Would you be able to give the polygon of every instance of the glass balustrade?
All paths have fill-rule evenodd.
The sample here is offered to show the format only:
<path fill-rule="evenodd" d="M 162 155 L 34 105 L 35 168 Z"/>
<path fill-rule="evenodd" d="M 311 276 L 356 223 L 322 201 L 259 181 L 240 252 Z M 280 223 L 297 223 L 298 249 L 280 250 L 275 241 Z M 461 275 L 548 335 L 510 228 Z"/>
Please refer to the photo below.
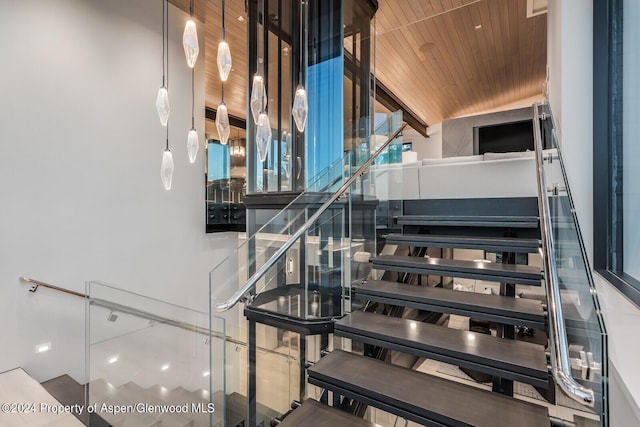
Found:
<path fill-rule="evenodd" d="M 368 161 L 382 144 L 379 140 L 385 135 L 385 141 L 399 130 L 402 124 L 395 115 L 376 129 L 377 141 L 369 139 L 363 141 L 308 184 L 307 190 L 271 218 L 252 236 L 247 236 L 235 252 L 220 262 L 210 273 L 210 294 L 213 310 L 224 308 L 217 304 L 227 302 L 233 292 L 243 287 L 254 273 L 273 261 L 253 287 L 246 292 L 245 304 L 237 304 L 221 315 L 229 320 L 227 334 L 245 343 L 248 336 L 243 308 L 297 322 L 326 323 L 350 310 L 348 291 L 352 281 L 366 277 L 371 271 L 369 260 L 376 252 L 376 243 L 393 222 L 390 197 L 399 195 L 402 188 L 402 169 L 383 161 L 371 165 L 313 220 L 317 212 L 356 171 L 358 167 Z M 306 362 L 315 360 L 321 348 L 332 347 L 327 338 L 307 337 L 295 332 L 257 323 L 255 334 L 257 345 L 255 368 L 257 372 L 256 398 L 256 421 L 267 420 L 287 412 L 292 401 L 304 398 L 309 392 L 303 376 Z M 237 364 L 248 363 L 247 348 L 241 345 L 233 356 Z M 241 389 L 246 382 L 248 369 L 241 368 L 237 378 Z M 382 198 L 376 196 L 376 188 L 387 188 Z M 283 251 L 284 244 L 297 233 L 298 237 Z M 313 218 L 302 233 L 297 232 Z M 280 256 L 271 260 L 280 251 Z"/>
<path fill-rule="evenodd" d="M 558 406 L 571 408 L 580 412 L 585 412 L 584 417 L 599 420 L 601 425 L 607 425 L 608 414 L 607 391 L 607 335 L 593 281 L 591 270 L 584 245 L 562 157 L 561 148 L 554 127 L 553 119 L 546 105 L 547 113 L 542 125 L 545 146 L 549 148 L 544 157 L 544 173 L 547 185 L 547 197 L 549 202 L 553 239 L 553 246 L 556 260 L 562 306 L 569 348 L 572 375 L 576 381 L 595 391 L 595 408 L 591 410 L 560 394 L 556 402 Z"/>
<path fill-rule="evenodd" d="M 87 403 L 98 416 L 112 425 L 190 425 L 225 426 L 227 413 L 225 320 L 130 292 L 100 282 L 88 282 L 87 287 L 86 311 L 87 315 L 86 339 L 87 373 L 88 382 Z"/>

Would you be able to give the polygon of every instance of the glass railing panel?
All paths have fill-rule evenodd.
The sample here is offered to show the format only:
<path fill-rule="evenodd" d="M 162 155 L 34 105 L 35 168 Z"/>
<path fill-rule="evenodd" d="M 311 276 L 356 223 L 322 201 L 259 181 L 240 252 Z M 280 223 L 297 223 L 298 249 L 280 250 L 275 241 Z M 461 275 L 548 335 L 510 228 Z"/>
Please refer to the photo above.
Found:
<path fill-rule="evenodd" d="M 561 150 L 556 134 L 553 130 L 553 119 L 549 114 L 543 122 L 544 138 L 547 142 L 544 169 L 550 210 L 554 247 L 564 319 L 566 327 L 572 375 L 576 381 L 593 390 L 595 394 L 595 406 L 593 410 L 581 405 L 562 395 L 557 399 L 557 405 L 570 408 L 577 414 L 582 414 L 587 418 L 598 420 L 601 425 L 607 425 L 608 414 L 607 391 L 607 337 L 585 249 L 562 158 Z"/>
<path fill-rule="evenodd" d="M 300 228 L 319 206 L 357 170 L 357 166 L 369 160 L 375 153 L 372 149 L 378 148 L 380 144 L 373 141 L 395 133 L 402 124 L 396 113 L 375 129 L 374 136 L 363 141 L 356 148 L 356 156 L 349 152 L 313 179 L 308 186 L 308 190 L 302 193 L 281 211 L 276 212 L 256 210 L 256 215 L 265 215 L 269 218 L 255 218 L 255 224 L 265 224 L 252 236 L 247 236 L 234 252 L 218 263 L 210 273 L 210 296 L 214 305 L 226 301 L 237 288 L 243 286 L 249 277 L 261 268 L 264 264 L 281 246 L 294 233 Z M 271 285 L 271 281 L 285 270 L 285 259 L 292 258 L 295 265 L 296 257 L 289 253 L 281 258 L 279 267 L 273 268 L 271 272 L 263 277 L 258 287 L 264 289 Z M 373 193 L 366 175 L 355 182 L 352 190 L 368 196 Z M 338 236 L 331 236 L 331 240 L 340 245 Z M 327 219 L 324 217 L 319 220 L 326 223 Z M 399 141 L 393 141 L 396 146 Z M 291 267 L 290 261 L 287 268 Z"/>
<path fill-rule="evenodd" d="M 201 425 L 226 426 L 225 407 L 226 396 L 225 383 L 225 323 L 223 319 L 133 293 L 99 282 L 88 282 L 86 291 L 89 297 L 86 301 L 87 323 L 86 333 L 87 351 L 88 403 L 101 418 L 113 425 Z"/>
<path fill-rule="evenodd" d="M 321 213 L 315 214 L 353 174 L 357 168 L 355 154 L 347 151 L 343 158 L 326 170 L 309 185 L 308 190 L 299 196 L 283 210 L 276 213 L 267 221 L 256 220 L 257 224 L 264 224 L 256 234 L 247 238 L 233 255 L 222 261 L 210 274 L 210 295 L 214 311 L 217 303 L 228 300 L 232 293 L 246 284 L 249 277 L 265 265 L 272 257 L 279 255 L 246 294 L 246 307 L 253 311 L 275 314 L 281 319 L 310 322 L 327 322 L 343 314 L 343 289 L 350 286 L 353 271 L 357 272 L 356 277 L 367 276 L 371 269 L 368 260 L 375 252 L 377 198 L 372 194 L 370 171 L 355 181 Z M 257 333 L 256 370 L 276 368 L 283 373 L 282 379 L 273 379 L 263 392 L 261 383 L 257 384 L 256 407 L 257 417 L 271 415 L 273 410 L 280 415 L 285 413 L 293 400 L 297 400 L 306 395 L 306 384 L 300 373 L 305 371 L 301 364 L 305 359 L 305 345 L 298 334 L 274 328 L 256 325 L 268 329 Z M 237 304 L 222 315 L 228 320 L 227 337 L 243 343 L 234 354 L 227 352 L 227 363 L 248 363 L 245 344 L 248 336 L 244 319 L 244 304 Z M 241 387 L 249 369 L 240 369 L 239 378 L 232 380 L 239 385 L 237 393 L 245 397 L 248 390 Z M 387 125 L 385 132 L 394 133 L 400 129 L 400 125 Z M 367 155 L 358 159 L 364 164 L 372 154 L 367 140 Z M 299 235 L 286 250 L 282 249 L 293 234 Z M 302 226 L 312 219 L 303 232 Z M 240 325 L 237 329 L 232 324 Z"/>

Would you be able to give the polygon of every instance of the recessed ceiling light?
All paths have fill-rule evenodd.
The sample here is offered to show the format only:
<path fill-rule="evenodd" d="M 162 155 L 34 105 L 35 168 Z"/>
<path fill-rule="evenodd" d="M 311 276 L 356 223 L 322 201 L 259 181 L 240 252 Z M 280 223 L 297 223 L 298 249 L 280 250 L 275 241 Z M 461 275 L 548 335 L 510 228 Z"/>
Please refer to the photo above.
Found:
<path fill-rule="evenodd" d="M 242 16 L 238 16 L 237 19 L 238 21 L 243 22 L 245 21 L 245 18 Z"/>
<path fill-rule="evenodd" d="M 164 371 L 168 370 L 170 365 L 169 364 L 165 364 L 161 366 L 161 370 Z"/>
<path fill-rule="evenodd" d="M 203 377 L 208 377 L 210 375 L 210 371 L 206 371 L 203 373 Z"/>
<path fill-rule="evenodd" d="M 43 353 L 49 351 L 51 348 L 51 343 L 45 343 L 36 346 L 35 349 L 36 354 Z"/>
<path fill-rule="evenodd" d="M 478 30 L 482 28 L 482 25 L 480 24 L 476 25 L 475 24 L 475 29 Z"/>
<path fill-rule="evenodd" d="M 119 357 L 116 355 L 112 356 L 108 359 L 108 364 L 112 364 L 118 361 Z"/>

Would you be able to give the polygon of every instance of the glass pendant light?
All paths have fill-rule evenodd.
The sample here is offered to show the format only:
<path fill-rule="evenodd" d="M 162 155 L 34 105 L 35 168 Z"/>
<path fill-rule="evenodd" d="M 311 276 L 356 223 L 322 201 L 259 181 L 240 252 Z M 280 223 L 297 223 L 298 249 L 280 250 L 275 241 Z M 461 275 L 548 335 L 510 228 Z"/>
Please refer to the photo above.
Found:
<path fill-rule="evenodd" d="M 303 14 L 303 9 L 305 6 L 304 0 L 301 0 L 300 11 L 300 58 L 299 83 L 296 90 L 292 107 L 292 114 L 297 128 L 299 132 L 304 132 L 307 118 L 308 108 L 307 93 L 303 85 L 302 71 L 306 63 L 304 53 L 305 51 L 303 37 L 303 25 L 304 21 Z"/>
<path fill-rule="evenodd" d="M 219 44 L 218 48 L 217 59 L 217 63 L 221 81 L 226 82 L 232 67 L 232 61 L 229 47 L 226 41 L 222 40 Z"/>
<path fill-rule="evenodd" d="M 222 0 L 222 11 L 221 15 L 222 21 L 222 41 L 219 43 L 217 55 L 217 63 L 221 81 L 226 82 L 232 67 L 232 60 L 229 46 L 226 41 L 225 24 L 225 0 Z"/>
<path fill-rule="evenodd" d="M 304 132 L 307 117 L 308 107 L 307 94 L 305 88 L 301 85 L 299 85 L 296 91 L 292 108 L 292 114 L 297 128 L 299 132 Z"/>
<path fill-rule="evenodd" d="M 253 118 L 255 123 L 258 124 L 258 120 L 260 113 L 266 107 L 267 101 L 266 103 L 267 95 L 264 86 L 264 82 L 262 76 L 258 74 L 256 74 L 253 79 L 250 105 Z"/>
<path fill-rule="evenodd" d="M 170 104 L 169 99 L 168 90 L 165 85 L 163 77 L 163 86 L 159 89 L 156 100 L 156 106 L 161 124 L 164 126 L 167 126 L 168 120 L 170 113 Z"/>
<path fill-rule="evenodd" d="M 269 118 L 267 113 L 264 111 L 260 113 L 256 130 L 256 143 L 260 160 L 260 161 L 264 162 L 266 160 L 268 152 L 272 137 L 272 131 Z"/>
<path fill-rule="evenodd" d="M 166 146 L 162 158 L 160 174 L 163 185 L 167 191 L 171 189 L 174 169 L 174 163 L 172 154 L 169 148 L 169 134 L 168 119 L 170 110 L 168 96 L 168 74 L 165 73 L 165 66 L 168 70 L 168 6 L 166 0 L 163 2 L 162 25 L 163 47 L 163 84 L 159 91 L 156 103 L 161 122 L 166 128 Z"/>
<path fill-rule="evenodd" d="M 168 86 L 166 82 L 166 70 L 168 62 L 168 56 L 167 47 L 168 41 L 166 33 L 168 32 L 168 19 L 167 15 L 168 13 L 166 1 L 163 1 L 162 20 L 162 41 L 163 45 L 162 64 L 162 85 L 159 90 L 156 99 L 156 107 L 160 121 L 163 126 L 167 126 L 168 120 L 170 113 L 170 105 L 168 91 Z"/>
<path fill-rule="evenodd" d="M 167 146 L 163 153 L 161 165 L 161 179 L 164 186 L 165 190 L 170 190 L 172 185 L 172 180 L 174 169 L 174 163 L 172 154 L 168 146 L 168 138 L 167 141 Z"/>
<path fill-rule="evenodd" d="M 227 144 L 230 133 L 230 126 L 227 108 L 223 100 L 219 105 L 216 114 L 216 126 L 218 133 L 220 142 L 223 146 Z"/>
<path fill-rule="evenodd" d="M 230 125 L 227 108 L 224 102 L 224 83 L 227 79 L 231 68 L 231 58 L 229 48 L 225 40 L 225 1 L 223 0 L 222 3 L 222 41 L 219 45 L 218 50 L 217 62 L 219 70 L 221 82 L 221 101 L 217 109 L 215 122 L 220 142 L 223 146 L 227 144 L 230 132 Z"/>
<path fill-rule="evenodd" d="M 183 34 L 183 46 L 187 63 L 190 68 L 194 68 L 199 52 L 199 47 L 197 31 L 196 25 L 193 19 L 193 0 L 190 0 L 190 19 L 186 22 L 185 27 Z"/>
<path fill-rule="evenodd" d="M 187 149 L 190 163 L 194 163 L 196 159 L 199 148 L 199 140 L 198 135 L 196 129 L 192 128 L 188 133 L 187 144 Z"/>

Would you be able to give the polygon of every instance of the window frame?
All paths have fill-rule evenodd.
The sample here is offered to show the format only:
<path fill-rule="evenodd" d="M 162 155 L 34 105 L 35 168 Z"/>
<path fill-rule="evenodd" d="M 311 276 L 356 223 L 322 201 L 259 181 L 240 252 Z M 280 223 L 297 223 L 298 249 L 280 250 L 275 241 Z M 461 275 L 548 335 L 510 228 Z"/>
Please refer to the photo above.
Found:
<path fill-rule="evenodd" d="M 621 130 L 622 92 L 623 79 L 619 76 L 622 71 L 622 13 L 619 5 L 622 0 L 604 0 L 593 2 L 593 165 L 593 195 L 594 269 L 640 308 L 640 281 L 625 273 L 615 269 L 614 257 L 618 265 L 623 265 L 622 226 L 614 227 L 614 220 L 622 225 L 622 186 L 618 185 L 617 191 L 613 192 L 613 160 L 617 153 L 622 153 L 622 134 Z M 616 171 L 618 175 L 617 183 L 622 183 L 622 171 L 619 167 Z"/>

